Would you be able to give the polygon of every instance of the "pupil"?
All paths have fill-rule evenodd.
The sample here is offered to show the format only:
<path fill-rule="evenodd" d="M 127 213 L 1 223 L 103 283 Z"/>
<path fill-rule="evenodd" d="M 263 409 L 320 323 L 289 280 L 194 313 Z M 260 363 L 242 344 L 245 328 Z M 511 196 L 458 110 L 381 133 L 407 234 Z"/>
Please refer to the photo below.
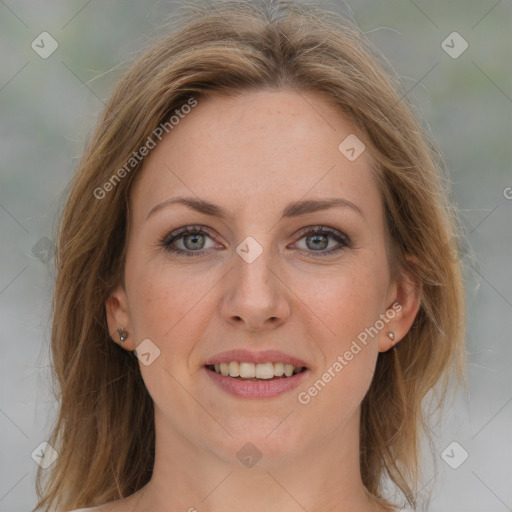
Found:
<path fill-rule="evenodd" d="M 311 235 L 307 237 L 306 242 L 310 241 L 311 239 L 316 240 L 315 244 L 317 241 L 318 243 L 318 239 L 321 238 L 323 239 L 321 244 L 316 246 L 316 248 L 324 249 L 327 247 L 328 243 L 327 236 L 322 234 L 317 234 L 315 235 Z"/>
<path fill-rule="evenodd" d="M 204 246 L 201 243 L 199 247 L 193 245 L 198 242 L 196 240 L 204 235 L 198 234 L 194 234 L 190 235 L 187 235 L 184 239 L 184 243 L 187 249 L 200 249 Z M 188 243 L 186 242 L 190 239 L 193 239 L 192 246 Z M 204 245 L 204 241 L 203 239 L 203 243 Z"/>

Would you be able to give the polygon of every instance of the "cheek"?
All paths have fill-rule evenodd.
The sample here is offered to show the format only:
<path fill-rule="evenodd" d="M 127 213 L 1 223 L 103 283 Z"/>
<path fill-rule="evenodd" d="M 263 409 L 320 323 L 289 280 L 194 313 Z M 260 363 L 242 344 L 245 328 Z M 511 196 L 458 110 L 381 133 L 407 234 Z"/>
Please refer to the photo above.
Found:
<path fill-rule="evenodd" d="M 302 288 L 303 297 L 309 297 L 303 301 L 310 307 L 313 316 L 322 319 L 323 327 L 313 338 L 323 355 L 323 359 L 311 388 L 303 390 L 307 395 L 304 400 L 311 400 L 312 407 L 320 413 L 326 406 L 329 410 L 334 403 L 338 406 L 332 410 L 333 425 L 342 421 L 347 412 L 358 406 L 366 393 L 372 379 L 378 354 L 377 334 L 372 330 L 384 310 L 387 275 L 378 264 L 365 264 L 362 257 L 357 264 L 333 274 L 330 279 L 320 281 L 314 280 Z"/>
<path fill-rule="evenodd" d="M 164 263 L 148 263 L 136 266 L 135 259 L 131 268 L 127 266 L 131 273 L 127 272 L 129 277 L 130 311 L 135 336 L 139 343 L 145 339 L 150 339 L 160 350 L 160 355 L 152 367 L 140 367 L 149 390 L 159 390 L 169 372 L 184 383 L 193 371 L 194 360 L 191 356 L 196 344 L 211 320 L 215 307 L 212 290 L 218 280 L 213 273 L 182 271 L 178 268 L 172 268 Z"/>
<path fill-rule="evenodd" d="M 154 261 L 146 261 L 136 255 L 127 264 L 127 282 L 130 299 L 130 313 L 133 320 L 135 330 L 139 337 L 153 337 L 163 343 L 176 331 L 180 329 L 182 323 L 190 323 L 190 317 L 199 317 L 195 313 L 201 308 L 207 292 L 213 284 L 213 279 L 202 273 L 196 279 L 191 272 L 184 272 L 178 268 L 170 268 L 165 259 Z"/>
<path fill-rule="evenodd" d="M 150 339 L 160 350 L 159 355 L 150 366 L 139 365 L 146 386 L 155 403 L 161 405 L 178 401 L 181 407 L 186 407 L 188 398 L 180 392 L 180 386 L 175 382 L 187 382 L 191 369 L 187 363 L 190 359 L 189 355 L 193 347 L 191 340 L 198 339 L 208 316 L 204 311 L 208 303 L 206 299 L 200 300 L 208 288 L 196 286 L 187 279 L 178 271 L 171 271 L 160 266 L 147 264 L 132 268 L 132 274 L 127 273 L 130 298 L 130 312 L 133 324 L 134 334 L 138 343 L 145 339 Z"/>
<path fill-rule="evenodd" d="M 375 266 L 365 265 L 361 262 L 342 268 L 322 278 L 316 276 L 309 279 L 301 274 L 294 287 L 297 292 L 297 296 L 302 298 L 304 303 L 309 309 L 309 316 L 318 318 L 323 326 L 323 338 L 340 347 L 364 329 L 373 325 L 383 311 L 387 282 L 385 273 L 379 271 L 379 267 Z"/>
<path fill-rule="evenodd" d="M 377 336 L 368 335 L 368 330 L 374 325 L 382 311 L 375 284 L 375 275 L 362 273 L 351 274 L 329 282 L 312 302 L 315 306 L 315 312 L 328 328 L 321 331 L 325 334 L 314 338 L 322 356 L 322 361 L 308 387 L 299 390 L 298 402 L 304 405 L 305 421 L 321 417 L 324 424 L 323 429 L 327 432 L 335 431 L 347 420 L 360 404 L 368 390 L 372 380 L 378 355 Z"/>

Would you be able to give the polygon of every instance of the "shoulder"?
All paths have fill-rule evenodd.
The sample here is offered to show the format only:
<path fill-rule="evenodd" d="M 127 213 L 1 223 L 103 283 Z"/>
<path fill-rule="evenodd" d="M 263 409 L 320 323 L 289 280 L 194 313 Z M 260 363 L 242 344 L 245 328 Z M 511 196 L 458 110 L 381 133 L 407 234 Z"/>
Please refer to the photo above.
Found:
<path fill-rule="evenodd" d="M 122 512 L 127 510 L 126 506 L 123 502 L 123 500 L 118 500 L 91 507 L 75 509 L 68 512 Z"/>
<path fill-rule="evenodd" d="M 68 512 L 108 512 L 107 509 L 105 509 L 103 505 L 101 506 L 96 506 L 88 508 L 84 508 L 76 509 Z"/>
<path fill-rule="evenodd" d="M 132 496 L 122 499 L 112 501 L 99 505 L 77 509 L 74 509 L 70 511 L 58 511 L 61 512 L 128 512 L 133 508 L 130 505 Z"/>
<path fill-rule="evenodd" d="M 100 511 L 101 512 L 101 509 L 98 507 L 89 507 L 91 508 L 86 508 L 76 509 L 68 512 L 96 512 Z"/>

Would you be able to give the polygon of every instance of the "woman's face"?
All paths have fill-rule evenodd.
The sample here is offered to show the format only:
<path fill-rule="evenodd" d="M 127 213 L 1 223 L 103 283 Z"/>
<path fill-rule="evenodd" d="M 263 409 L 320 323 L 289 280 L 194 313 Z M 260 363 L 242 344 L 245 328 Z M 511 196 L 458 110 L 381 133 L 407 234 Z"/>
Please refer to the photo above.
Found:
<path fill-rule="evenodd" d="M 256 91 L 232 97 L 213 96 L 199 104 L 152 150 L 132 190 L 124 288 L 117 288 L 106 305 L 111 333 L 121 326 L 129 332 L 124 347 L 133 350 L 145 340 L 138 350 L 143 379 L 155 405 L 157 430 L 163 435 L 190 445 L 225 461 L 234 461 L 241 450 L 257 450 L 268 464 L 311 453 L 325 443 L 342 439 L 343 428 L 358 428 L 359 406 L 370 384 L 378 353 L 393 346 L 387 332 L 394 331 L 396 343 L 407 332 L 415 313 L 407 314 L 407 296 L 396 282 L 391 282 L 387 257 L 383 203 L 370 172 L 370 156 L 354 138 L 341 142 L 358 131 L 320 94 L 284 91 Z M 243 371 L 243 375 L 260 375 L 257 381 L 216 374 L 215 364 L 230 363 L 216 370 Z M 292 377 L 278 376 L 286 366 L 255 363 L 287 363 L 306 370 Z M 327 208 L 316 202 L 338 202 Z M 391 307 L 398 300 L 404 308 Z"/>

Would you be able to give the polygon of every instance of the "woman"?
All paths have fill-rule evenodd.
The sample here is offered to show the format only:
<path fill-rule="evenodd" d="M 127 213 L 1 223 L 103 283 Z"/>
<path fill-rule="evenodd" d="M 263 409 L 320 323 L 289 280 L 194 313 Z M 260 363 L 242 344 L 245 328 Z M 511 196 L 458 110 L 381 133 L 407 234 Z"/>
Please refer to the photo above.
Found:
<path fill-rule="evenodd" d="M 60 413 L 49 444 L 60 454 L 54 465 L 38 474 L 39 503 L 34 510 L 167 511 L 398 510 L 382 490 L 389 479 L 412 507 L 416 505 L 420 440 L 428 415 L 421 401 L 433 388 L 442 397 L 451 375 L 463 378 L 464 302 L 460 265 L 452 250 L 457 224 L 440 171 L 440 158 L 359 31 L 328 13 L 305 6 L 237 1 L 196 8 L 175 32 L 152 45 L 125 74 L 113 94 L 82 158 L 60 224 L 52 338 L 53 363 L 60 388 Z"/>

